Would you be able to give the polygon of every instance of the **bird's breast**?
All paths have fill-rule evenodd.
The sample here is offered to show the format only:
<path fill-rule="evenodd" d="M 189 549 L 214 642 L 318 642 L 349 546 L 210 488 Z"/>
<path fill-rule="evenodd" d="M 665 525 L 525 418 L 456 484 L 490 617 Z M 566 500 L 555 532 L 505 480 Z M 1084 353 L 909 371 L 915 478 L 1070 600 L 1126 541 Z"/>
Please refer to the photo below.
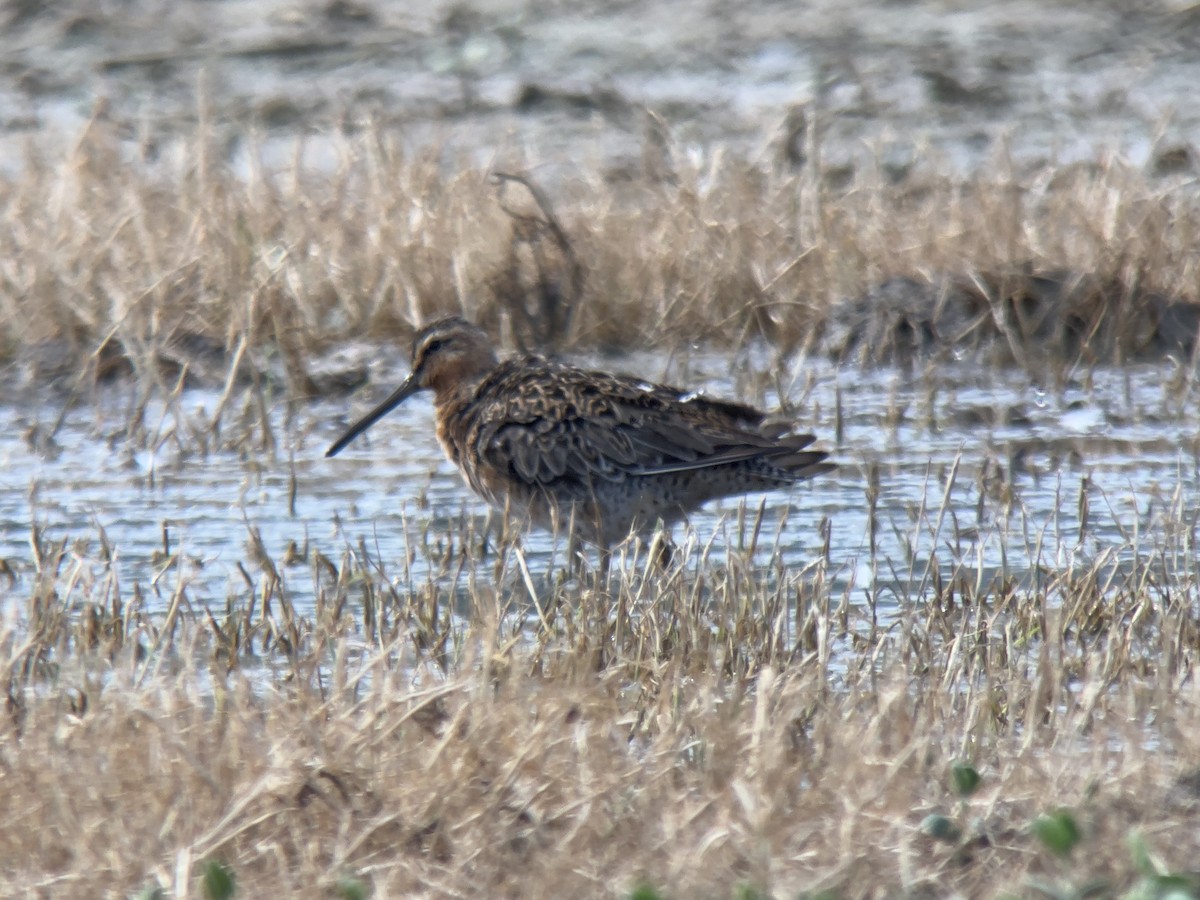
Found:
<path fill-rule="evenodd" d="M 500 506 L 504 505 L 505 493 L 486 457 L 480 419 L 485 405 L 470 391 L 463 391 L 438 398 L 436 412 L 436 436 L 448 459 L 454 463 L 471 489 L 492 504 Z"/>
<path fill-rule="evenodd" d="M 468 402 L 457 398 L 438 403 L 435 414 L 436 436 L 448 459 L 461 469 L 463 464 L 463 450 L 466 437 L 467 422 L 464 415 Z"/>

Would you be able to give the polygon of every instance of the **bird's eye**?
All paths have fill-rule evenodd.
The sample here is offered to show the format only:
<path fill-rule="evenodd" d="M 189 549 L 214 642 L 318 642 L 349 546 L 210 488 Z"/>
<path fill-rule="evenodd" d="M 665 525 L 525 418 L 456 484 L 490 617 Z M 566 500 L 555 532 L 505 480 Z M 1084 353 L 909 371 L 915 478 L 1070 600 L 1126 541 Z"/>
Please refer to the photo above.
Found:
<path fill-rule="evenodd" d="M 447 342 L 443 339 L 437 339 L 427 344 L 425 350 L 426 354 L 435 353 L 444 348 Z"/>

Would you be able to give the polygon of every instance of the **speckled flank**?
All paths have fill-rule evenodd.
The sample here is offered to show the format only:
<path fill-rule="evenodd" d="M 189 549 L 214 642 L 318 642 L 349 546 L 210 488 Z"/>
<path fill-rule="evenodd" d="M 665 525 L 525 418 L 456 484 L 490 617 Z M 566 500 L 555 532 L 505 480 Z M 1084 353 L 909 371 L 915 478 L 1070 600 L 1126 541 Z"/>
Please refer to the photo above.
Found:
<path fill-rule="evenodd" d="M 757 409 L 627 377 L 585 370 L 533 356 L 500 362 L 484 331 L 456 316 L 434 322 L 417 334 L 413 346 L 413 371 L 406 383 L 353 427 L 329 451 L 330 456 L 415 391 L 427 389 L 435 393 L 437 437 L 472 489 L 497 507 L 526 513 L 534 523 L 545 527 L 573 520 L 580 535 L 606 546 L 654 528 L 659 520 L 670 526 L 712 498 L 784 487 L 833 468 L 824 451 L 807 449 L 815 436 L 789 433 L 764 423 L 765 414 Z"/>

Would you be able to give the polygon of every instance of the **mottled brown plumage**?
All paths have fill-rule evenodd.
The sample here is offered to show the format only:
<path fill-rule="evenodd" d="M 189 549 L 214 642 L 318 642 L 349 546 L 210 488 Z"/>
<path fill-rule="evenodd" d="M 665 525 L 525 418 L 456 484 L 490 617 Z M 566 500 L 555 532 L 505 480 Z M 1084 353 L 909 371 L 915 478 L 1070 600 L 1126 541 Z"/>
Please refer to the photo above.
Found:
<path fill-rule="evenodd" d="M 421 389 L 434 391 L 438 439 L 473 490 L 498 508 L 526 512 L 534 523 L 546 527 L 573 521 L 578 532 L 606 547 L 663 523 L 669 527 L 709 499 L 785 487 L 833 468 L 823 451 L 807 449 L 815 436 L 790 434 L 786 427 L 767 425 L 765 413 L 750 406 L 712 399 L 638 379 L 585 370 L 534 356 L 499 361 L 484 331 L 461 318 L 449 317 L 426 326 L 414 337 L 411 375 L 393 394 L 349 429 L 325 454 L 333 456 L 390 410 Z"/>

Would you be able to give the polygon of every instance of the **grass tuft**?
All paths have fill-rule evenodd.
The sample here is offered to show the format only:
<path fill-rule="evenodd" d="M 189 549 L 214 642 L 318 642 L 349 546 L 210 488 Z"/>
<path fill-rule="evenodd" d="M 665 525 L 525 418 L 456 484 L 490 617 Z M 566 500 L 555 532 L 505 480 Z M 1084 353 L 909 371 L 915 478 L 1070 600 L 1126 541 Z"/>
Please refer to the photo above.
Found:
<path fill-rule="evenodd" d="M 235 417 L 242 388 L 293 399 L 345 392 L 365 380 L 365 367 L 334 352 L 361 341 L 404 346 L 414 327 L 438 315 L 458 312 L 480 322 L 514 349 L 684 347 L 696 341 L 729 348 L 760 339 L 784 356 L 811 351 L 858 363 L 903 362 L 977 351 L 990 361 L 1063 371 L 1107 361 L 1191 355 L 1200 318 L 1194 253 L 1200 216 L 1188 193 L 1113 159 L 1095 165 L 1016 171 L 999 164 L 964 179 L 917 172 L 898 182 L 864 169 L 849 184 L 740 162 L 715 148 L 701 154 L 672 153 L 672 178 L 646 176 L 614 183 L 586 174 L 571 182 L 539 184 L 522 172 L 487 173 L 427 151 L 403 151 L 381 126 L 333 138 L 340 162 L 333 171 L 290 167 L 233 171 L 202 124 L 173 160 L 152 168 L 124 165 L 119 140 L 97 124 L 56 152 L 31 152 L 20 174 L 0 179 L 0 241 L 8 250 L 0 278 L 0 356 L 27 385 L 53 383 L 74 397 L 107 379 L 133 380 L 145 395 L 176 401 L 180 387 L 200 383 L 225 391 L 211 430 Z"/>

